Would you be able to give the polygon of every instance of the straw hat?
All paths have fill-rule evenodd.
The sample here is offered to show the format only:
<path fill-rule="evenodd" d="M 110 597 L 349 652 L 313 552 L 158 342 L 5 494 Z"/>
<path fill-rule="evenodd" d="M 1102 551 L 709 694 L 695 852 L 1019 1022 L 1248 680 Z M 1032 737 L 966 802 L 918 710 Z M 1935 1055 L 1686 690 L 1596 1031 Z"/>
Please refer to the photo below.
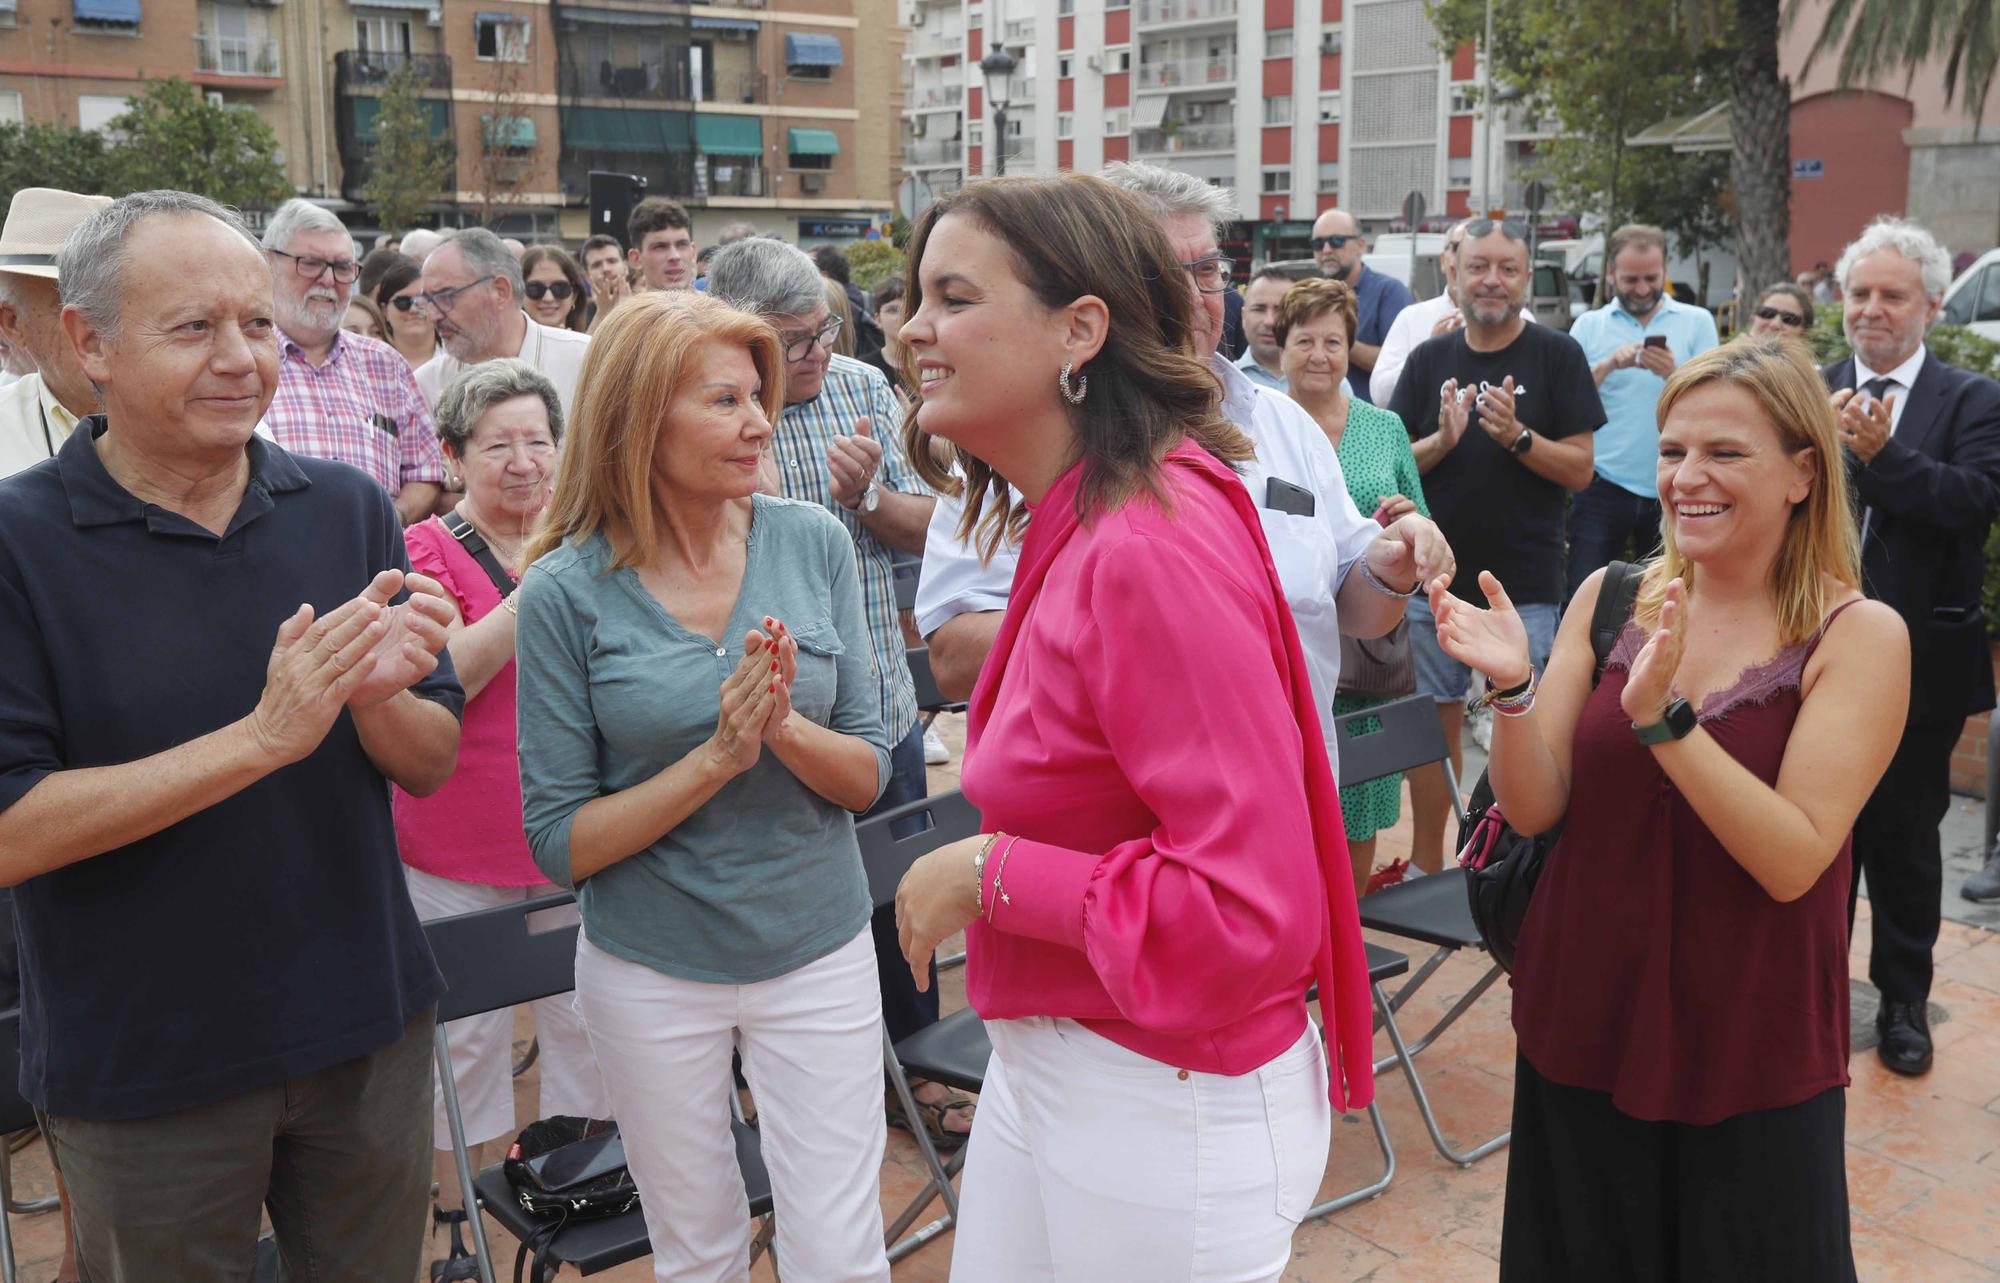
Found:
<path fill-rule="evenodd" d="M 0 271 L 57 281 L 56 252 L 72 230 L 94 213 L 113 202 L 110 197 L 43 188 L 23 188 L 14 193 L 4 224 L 0 226 Z"/>

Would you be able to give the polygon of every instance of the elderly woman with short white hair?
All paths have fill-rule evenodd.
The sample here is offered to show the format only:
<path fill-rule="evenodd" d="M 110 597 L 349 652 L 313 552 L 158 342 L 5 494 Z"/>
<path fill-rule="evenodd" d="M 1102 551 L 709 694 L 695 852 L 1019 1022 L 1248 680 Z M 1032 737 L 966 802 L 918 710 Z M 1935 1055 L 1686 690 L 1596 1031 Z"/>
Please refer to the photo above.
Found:
<path fill-rule="evenodd" d="M 521 550 L 549 498 L 564 421 L 554 384 L 525 361 L 509 358 L 473 366 L 445 387 L 436 407 L 437 431 L 454 490 L 463 487 L 463 497 L 451 511 L 408 528 L 405 537 L 412 566 L 440 582 L 459 612 L 446 645 L 468 694 L 458 771 L 428 798 L 395 792 L 396 827 L 413 905 L 425 921 L 556 893 L 532 860 L 522 828 L 516 741 L 514 585 L 522 569 Z M 476 1169 L 489 1157 L 482 1148 L 516 1132 L 511 1072 L 514 1014 L 504 1009 L 447 1024 L 467 1143 Z M 596 1063 L 568 994 L 532 1003 L 540 1054 L 540 1117 L 562 1114 L 603 1117 L 608 1111 Z M 452 1256 L 461 1256 L 462 1197 L 452 1166 L 440 1086 L 434 1108 L 435 1171 L 439 1190 L 434 1221 L 450 1227 Z"/>

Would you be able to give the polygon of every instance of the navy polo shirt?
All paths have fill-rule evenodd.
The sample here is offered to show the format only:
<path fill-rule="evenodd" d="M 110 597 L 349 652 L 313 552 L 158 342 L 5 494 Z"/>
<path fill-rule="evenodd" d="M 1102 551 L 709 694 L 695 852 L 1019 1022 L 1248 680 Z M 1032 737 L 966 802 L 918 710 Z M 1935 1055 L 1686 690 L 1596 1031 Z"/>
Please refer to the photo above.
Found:
<path fill-rule="evenodd" d="M 1403 283 L 1379 271 L 1365 268 L 1365 263 L 1354 285 L 1357 305 L 1357 323 L 1353 342 L 1380 347 L 1396 317 L 1413 302 L 1413 294 Z M 1367 377 L 1349 379 L 1351 393 L 1365 401 L 1370 400 Z"/>
<path fill-rule="evenodd" d="M 54 1115 L 109 1120 L 176 1112 L 357 1058 L 399 1041 L 410 1021 L 435 1003 L 443 987 L 403 883 L 385 780 L 366 756 L 346 712 L 311 756 L 152 836 L 28 880 L 14 891 L 22 960 L 21 1090 L 35 1106 Z M 259 437 L 249 443 L 250 482 L 223 536 L 130 494 L 110 477 L 96 452 L 104 416 L 84 420 L 54 458 L 0 482 L 0 811 L 55 771 L 132 762 L 213 731 L 248 714 L 259 700 L 278 625 L 306 601 L 321 615 L 359 593 L 382 568 L 409 566 L 390 498 L 354 467 L 293 455 Z M 463 692 L 445 656 L 414 692 L 463 714 Z"/>

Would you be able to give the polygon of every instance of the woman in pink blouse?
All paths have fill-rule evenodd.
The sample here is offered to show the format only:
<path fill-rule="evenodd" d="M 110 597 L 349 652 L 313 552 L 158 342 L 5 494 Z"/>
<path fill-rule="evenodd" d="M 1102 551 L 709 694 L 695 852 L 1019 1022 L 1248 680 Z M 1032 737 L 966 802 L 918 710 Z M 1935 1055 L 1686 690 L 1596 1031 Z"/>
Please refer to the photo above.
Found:
<path fill-rule="evenodd" d="M 1002 629 L 972 697 L 963 783 L 988 832 L 928 854 L 911 869 L 898 893 L 899 926 L 920 985 L 936 943 L 966 929 L 969 992 L 995 1047 L 971 1143 L 952 1276 L 956 1283 L 1129 1279 L 1277 1280 L 1326 1167 L 1332 1108 L 1363 1107 L 1372 1097 L 1370 1022 L 1364 959 L 1337 800 L 1302 653 L 1248 492 L 1229 472 L 1251 446 L 1219 413 L 1216 381 L 1193 354 L 1187 276 L 1152 217 L 1128 195 L 1091 176 L 975 182 L 931 208 L 914 232 L 904 342 L 921 390 L 912 432 L 949 440 L 966 479 L 966 522 L 990 550 L 1013 513 L 1010 484 L 1033 512 Z M 1316 979 L 1334 1030 L 1323 1047 L 1305 1006 Z M 954 484 L 919 447 L 909 453 L 940 489 Z"/>
<path fill-rule="evenodd" d="M 458 768 L 442 788 L 422 799 L 396 789 L 393 812 L 413 905 L 425 921 L 558 892 L 533 863 L 524 834 L 517 754 L 513 592 L 527 535 L 549 500 L 563 419 L 554 385 L 530 364 L 510 357 L 469 368 L 443 390 L 436 407 L 437 430 L 448 471 L 463 479 L 464 498 L 449 513 L 413 525 L 404 532 L 412 567 L 439 580 L 460 611 L 446 644 L 467 697 Z M 485 1150 L 516 1133 L 512 1065 L 513 1012 L 501 1011 L 451 1022 L 447 1028 L 473 1170 L 500 1156 Z M 586 1035 L 566 993 L 533 1004 L 541 1065 L 540 1117 L 562 1114 L 602 1117 L 609 1109 Z M 439 1091 L 435 1108 L 437 1223 L 451 1226 L 453 1257 L 460 1257 L 459 1224 L 465 1218 Z M 445 1278 L 476 1277 L 446 1269 Z"/>

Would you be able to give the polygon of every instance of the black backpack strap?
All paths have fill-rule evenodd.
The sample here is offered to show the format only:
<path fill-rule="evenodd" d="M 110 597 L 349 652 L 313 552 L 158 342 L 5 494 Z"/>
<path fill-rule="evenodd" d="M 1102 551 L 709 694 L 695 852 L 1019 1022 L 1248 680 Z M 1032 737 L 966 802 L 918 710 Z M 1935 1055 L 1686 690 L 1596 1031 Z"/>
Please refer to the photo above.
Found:
<path fill-rule="evenodd" d="M 1630 618 L 1644 571 L 1643 565 L 1613 560 L 1605 570 L 1591 622 L 1591 641 L 1596 663 L 1593 675 L 1593 687 L 1606 666 L 1619 635 Z"/>
<path fill-rule="evenodd" d="M 514 592 L 517 586 L 484 539 L 479 535 L 470 522 L 463 518 L 455 509 L 444 514 L 441 520 L 447 530 L 479 564 L 503 598 Z"/>

